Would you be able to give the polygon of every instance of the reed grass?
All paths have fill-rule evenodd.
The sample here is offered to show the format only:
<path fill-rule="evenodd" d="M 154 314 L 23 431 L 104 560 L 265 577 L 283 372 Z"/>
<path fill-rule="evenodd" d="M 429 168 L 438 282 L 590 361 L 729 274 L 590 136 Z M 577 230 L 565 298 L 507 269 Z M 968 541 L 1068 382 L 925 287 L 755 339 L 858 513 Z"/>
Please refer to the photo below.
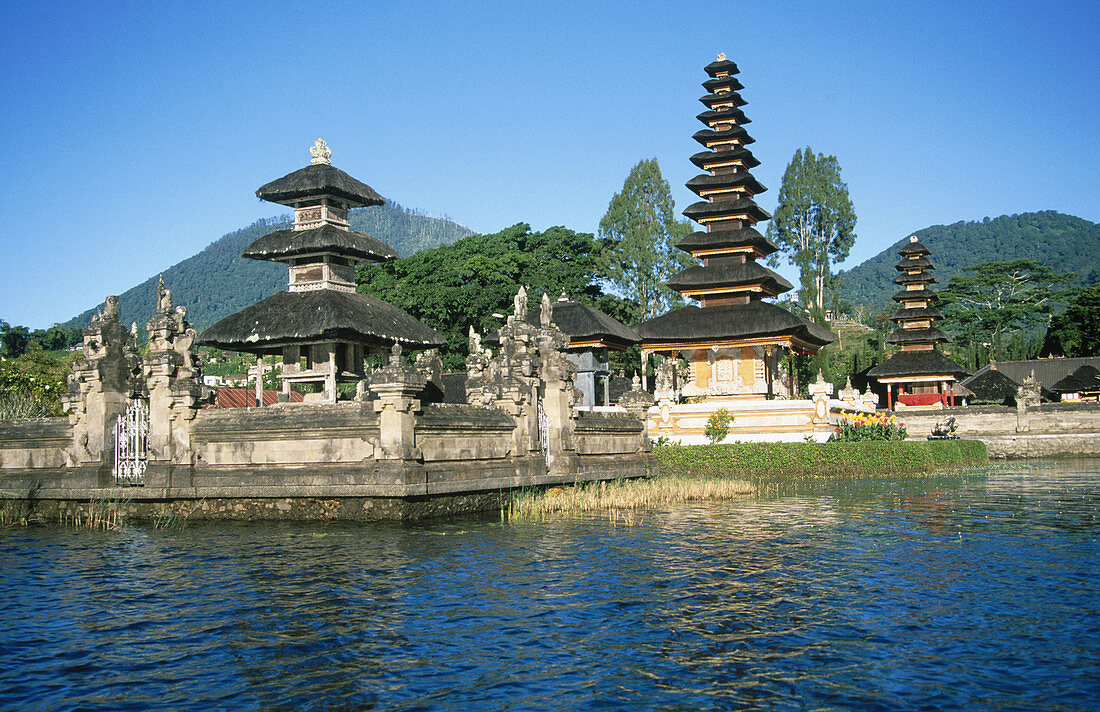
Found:
<path fill-rule="evenodd" d="M 744 481 L 727 478 L 702 478 L 686 476 L 658 476 L 652 478 L 581 483 L 544 489 L 523 489 L 506 498 L 502 510 L 502 519 L 506 521 L 518 521 L 556 516 L 574 516 L 585 512 L 631 510 L 691 501 L 717 500 L 746 497 L 754 492 L 752 485 Z"/>

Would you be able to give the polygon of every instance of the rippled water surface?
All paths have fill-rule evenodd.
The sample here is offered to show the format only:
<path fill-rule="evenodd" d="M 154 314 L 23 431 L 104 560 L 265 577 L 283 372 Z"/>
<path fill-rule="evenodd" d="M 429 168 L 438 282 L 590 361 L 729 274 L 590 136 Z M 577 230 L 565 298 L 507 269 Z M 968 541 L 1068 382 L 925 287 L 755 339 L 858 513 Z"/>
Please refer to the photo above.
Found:
<path fill-rule="evenodd" d="M 555 710 L 604 709 L 959 709 L 1088 710 L 1100 708 L 1100 460 L 1002 466 L 985 475 L 909 481 L 837 482 L 740 502 L 684 506 L 625 515 L 514 524 L 479 518 L 411 525 L 201 524 L 170 532 L 134 527 L 114 534 L 38 528 L 0 530 L 2 636 L 0 650 L 0 708 L 24 710 L 221 709 Z"/>

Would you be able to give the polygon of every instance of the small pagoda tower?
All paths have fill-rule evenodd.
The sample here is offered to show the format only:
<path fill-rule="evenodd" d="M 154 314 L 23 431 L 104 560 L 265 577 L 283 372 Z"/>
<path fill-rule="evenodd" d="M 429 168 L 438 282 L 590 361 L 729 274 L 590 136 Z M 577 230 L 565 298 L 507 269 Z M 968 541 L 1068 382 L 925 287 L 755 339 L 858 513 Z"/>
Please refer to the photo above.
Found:
<path fill-rule="evenodd" d="M 936 268 L 929 258 L 930 252 L 913 234 L 899 251 L 901 258 L 896 267 L 899 274 L 895 280 L 902 290 L 892 298 L 901 305 L 891 318 L 899 326 L 886 340 L 887 344 L 898 346 L 899 350 L 883 363 L 869 370 L 867 375 L 886 387 L 888 407 L 926 407 L 939 408 L 954 404 L 954 383 L 971 374 L 939 352 L 937 345 L 952 340 L 932 324 L 944 317 L 932 304 L 939 298 L 929 285 L 937 283 L 931 272 Z"/>
<path fill-rule="evenodd" d="M 744 127 L 749 121 L 740 108 L 747 103 L 738 93 L 743 87 L 736 77 L 738 67 L 723 54 L 704 68 L 710 78 L 702 84 L 708 93 L 700 99 L 706 108 L 697 118 L 707 126 L 692 137 L 707 149 L 690 157 L 693 163 L 706 172 L 690 180 L 686 186 L 702 199 L 686 208 L 682 214 L 704 227 L 681 240 L 677 246 L 702 262 L 675 275 L 667 284 L 685 297 L 697 300 L 700 306 L 687 306 L 637 325 L 642 341 L 643 360 L 653 353 L 685 357 L 690 367 L 679 390 L 682 396 L 773 398 L 790 396 L 795 387 L 779 368 L 782 355 L 790 351 L 813 354 L 836 338 L 832 332 L 764 300 L 789 291 L 793 285 L 759 261 L 779 249 L 754 227 L 771 216 L 754 202 L 754 196 L 766 190 L 749 172 L 760 163 L 746 146 L 754 142 Z"/>
<path fill-rule="evenodd" d="M 364 356 L 372 351 L 383 352 L 396 343 L 406 348 L 429 348 L 444 345 L 444 337 L 403 311 L 376 298 L 356 292 L 355 269 L 358 263 L 380 262 L 398 258 L 393 248 L 369 235 L 349 229 L 348 211 L 353 208 L 382 205 L 385 200 L 372 188 L 331 165 L 331 151 L 320 138 L 310 150 L 311 164 L 257 189 L 258 198 L 294 208 L 293 228 L 274 231 L 254 241 L 241 255 L 247 258 L 287 263 L 290 287 L 214 324 L 199 337 L 202 344 L 257 355 L 258 361 L 266 354 L 282 355 L 282 391 L 288 400 L 292 387 L 309 384 L 316 394 L 306 399 L 336 402 L 336 384 L 365 379 Z"/>

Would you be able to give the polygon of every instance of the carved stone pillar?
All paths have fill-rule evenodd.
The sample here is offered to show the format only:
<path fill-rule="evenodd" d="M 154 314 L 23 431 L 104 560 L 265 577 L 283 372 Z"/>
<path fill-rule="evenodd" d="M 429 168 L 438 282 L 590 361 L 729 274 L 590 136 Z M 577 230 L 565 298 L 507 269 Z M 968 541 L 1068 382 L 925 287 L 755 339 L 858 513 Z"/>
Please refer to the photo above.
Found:
<path fill-rule="evenodd" d="M 643 389 L 639 376 L 635 374 L 633 378 L 631 390 L 621 396 L 618 403 L 633 417 L 640 419 L 643 425 L 642 442 L 644 447 L 648 449 L 648 421 L 649 409 L 654 403 L 653 396 Z"/>
<path fill-rule="evenodd" d="M 834 388 L 833 384 L 825 381 L 820 370 L 816 382 L 809 385 L 808 389 L 814 404 L 814 411 L 812 422 L 816 425 L 828 423 L 829 410 L 828 401 L 833 392 Z"/>
<path fill-rule="evenodd" d="M 415 441 L 415 416 L 421 409 L 420 397 L 428 380 L 416 368 L 405 366 L 402 357 L 402 347 L 397 343 L 392 348 L 389 364 L 372 375 L 370 389 L 377 397 L 374 403 L 375 412 L 379 413 L 380 439 L 380 453 L 376 454 L 377 460 L 417 460 L 421 457 Z"/>

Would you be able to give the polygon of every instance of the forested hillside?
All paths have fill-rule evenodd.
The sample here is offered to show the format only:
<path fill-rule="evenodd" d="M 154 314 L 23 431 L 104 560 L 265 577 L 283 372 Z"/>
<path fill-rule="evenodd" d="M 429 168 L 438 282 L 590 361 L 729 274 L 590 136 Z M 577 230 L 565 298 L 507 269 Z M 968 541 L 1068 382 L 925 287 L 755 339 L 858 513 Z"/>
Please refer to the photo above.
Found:
<path fill-rule="evenodd" d="M 1052 211 L 1043 211 L 968 222 L 931 226 L 915 233 L 921 242 L 932 251 L 931 257 L 936 266 L 935 276 L 940 290 L 953 275 L 960 274 L 963 268 L 985 262 L 1032 258 L 1052 267 L 1054 272 L 1075 272 L 1083 285 L 1100 281 L 1100 225 L 1075 217 Z M 840 301 L 865 306 L 870 314 L 893 310 L 895 306 L 890 298 L 900 289 L 894 282 L 899 249 L 908 238 L 906 234 L 887 249 L 851 270 L 839 272 L 844 281 L 839 290 Z"/>
<path fill-rule="evenodd" d="M 240 256 L 246 246 L 268 232 L 290 226 L 290 215 L 277 218 L 260 220 L 247 227 L 225 235 L 197 254 L 164 270 L 162 274 L 176 304 L 188 307 L 188 318 L 199 331 L 287 286 L 287 268 L 284 264 L 245 259 Z M 391 245 L 403 257 L 427 248 L 451 243 L 474 232 L 450 220 L 432 218 L 390 202 L 383 206 L 353 210 L 348 218 L 353 229 L 369 234 Z M 142 327 L 151 318 L 155 305 L 157 274 L 120 295 L 121 317 L 126 324 L 135 321 Z M 65 326 L 87 326 L 98 305 L 67 322 Z"/>

